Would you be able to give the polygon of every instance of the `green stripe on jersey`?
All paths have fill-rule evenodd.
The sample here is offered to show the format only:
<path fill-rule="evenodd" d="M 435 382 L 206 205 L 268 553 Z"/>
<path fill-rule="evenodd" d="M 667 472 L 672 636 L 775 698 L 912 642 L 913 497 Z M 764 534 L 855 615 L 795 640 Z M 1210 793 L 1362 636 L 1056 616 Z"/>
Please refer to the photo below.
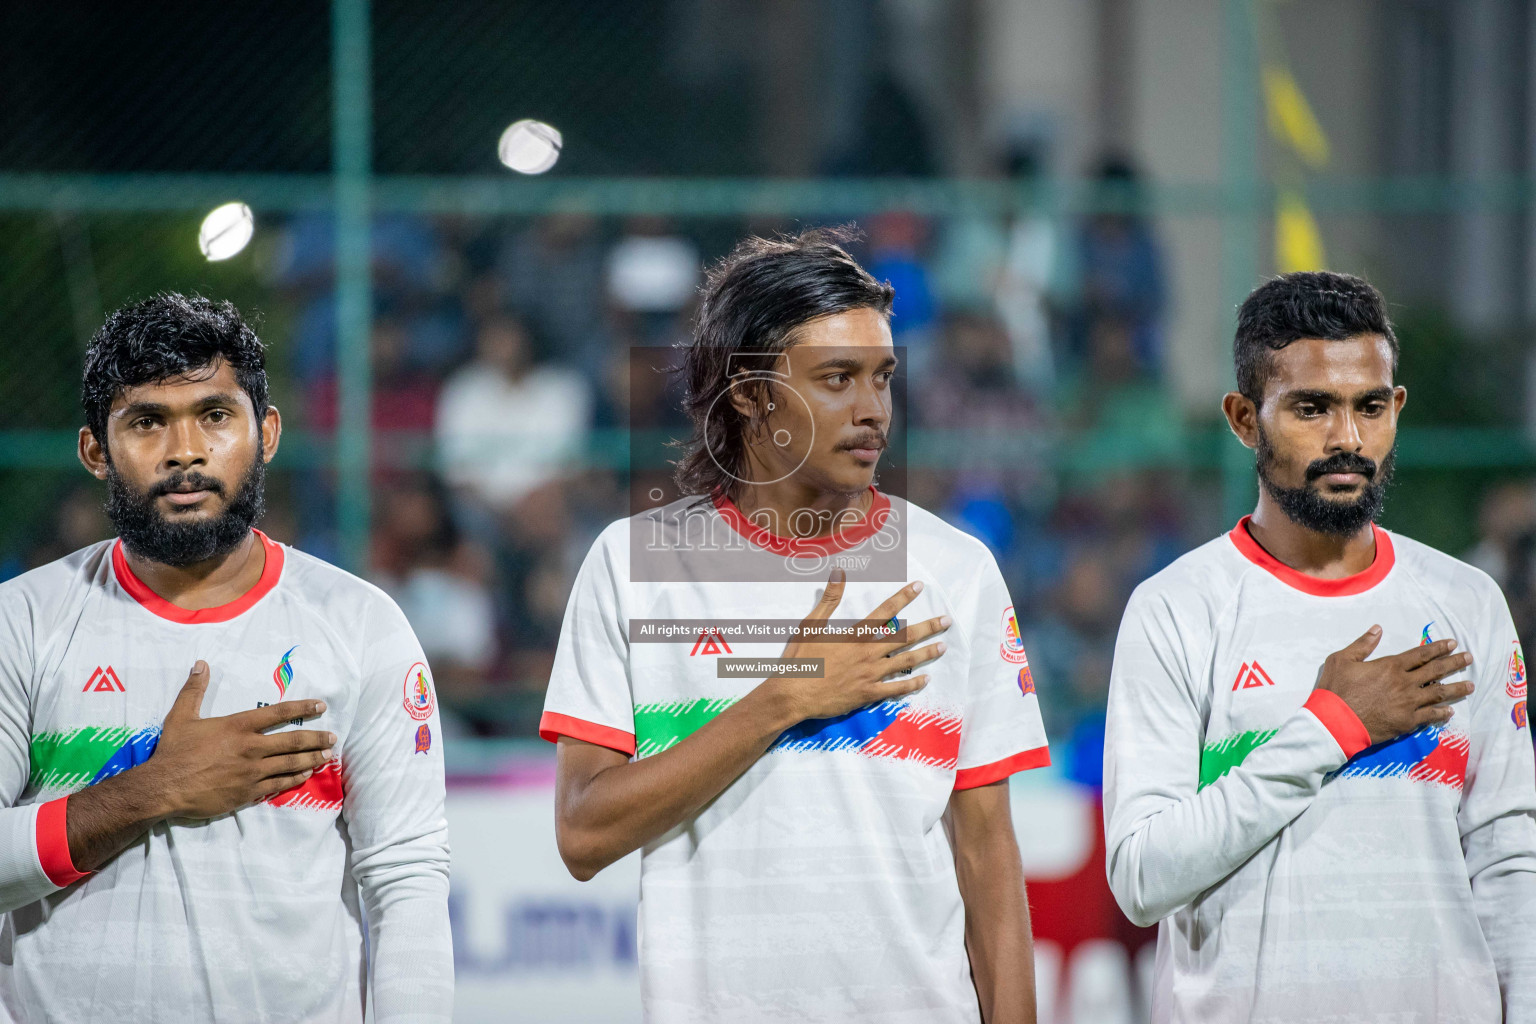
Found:
<path fill-rule="evenodd" d="M 638 757 L 645 757 L 664 751 L 692 734 L 727 708 L 736 702 L 736 698 L 697 698 L 692 700 L 637 705 L 634 709 L 634 718 Z"/>
<path fill-rule="evenodd" d="M 30 784 L 41 790 L 77 790 L 90 782 L 107 762 L 137 731 L 127 727 L 84 727 L 64 732 L 48 732 L 33 736 L 30 745 Z"/>
<path fill-rule="evenodd" d="M 1231 735 L 1216 743 L 1207 745 L 1201 752 L 1199 786 L 1200 790 L 1213 783 L 1242 763 L 1250 752 L 1275 736 L 1279 729 L 1251 730 Z"/>

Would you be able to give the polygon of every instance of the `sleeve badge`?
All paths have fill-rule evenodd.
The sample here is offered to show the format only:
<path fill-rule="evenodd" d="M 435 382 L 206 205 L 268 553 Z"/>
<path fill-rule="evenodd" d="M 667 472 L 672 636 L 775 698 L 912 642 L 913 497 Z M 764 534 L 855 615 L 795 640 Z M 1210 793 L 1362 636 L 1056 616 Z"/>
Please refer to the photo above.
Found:
<path fill-rule="evenodd" d="M 1509 696 L 1518 700 L 1526 697 L 1528 689 L 1527 672 L 1519 640 L 1513 642 L 1513 649 L 1509 659 L 1508 670 L 1509 677 L 1506 686 L 1506 690 Z"/>
<path fill-rule="evenodd" d="M 435 696 L 428 670 L 424 662 L 415 662 L 407 671 L 404 682 L 404 695 L 403 706 L 412 719 L 424 721 L 430 718 L 435 709 Z"/>
<path fill-rule="evenodd" d="M 1027 657 L 1015 614 L 1014 606 L 1010 605 L 1005 608 L 1002 618 L 1003 634 L 1000 651 L 1002 658 L 1009 663 L 1018 664 L 1027 664 Z"/>

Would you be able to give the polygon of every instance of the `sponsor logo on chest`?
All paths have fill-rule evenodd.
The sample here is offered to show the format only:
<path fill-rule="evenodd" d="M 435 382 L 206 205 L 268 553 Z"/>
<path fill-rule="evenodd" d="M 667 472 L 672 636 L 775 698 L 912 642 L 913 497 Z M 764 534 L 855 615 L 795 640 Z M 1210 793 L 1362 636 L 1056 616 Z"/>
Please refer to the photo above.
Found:
<path fill-rule="evenodd" d="M 729 654 L 733 653 L 728 644 L 718 631 L 710 629 L 700 630 L 698 637 L 690 651 L 690 656 Z"/>
<path fill-rule="evenodd" d="M 294 645 L 284 652 L 272 674 L 272 680 L 277 689 L 277 703 L 287 698 L 287 690 L 292 685 L 295 673 L 291 658 L 299 645 Z M 258 699 L 255 703 L 256 708 L 269 707 L 273 702 L 264 701 Z M 296 726 L 302 726 L 302 718 L 289 719 L 289 724 Z"/>
<path fill-rule="evenodd" d="M 104 667 L 98 665 L 88 678 L 81 692 L 126 692 L 126 688 L 111 664 Z"/>
<path fill-rule="evenodd" d="M 1244 662 L 1238 670 L 1231 689 L 1235 692 L 1272 687 L 1276 684 L 1255 658 L 1252 662 Z"/>

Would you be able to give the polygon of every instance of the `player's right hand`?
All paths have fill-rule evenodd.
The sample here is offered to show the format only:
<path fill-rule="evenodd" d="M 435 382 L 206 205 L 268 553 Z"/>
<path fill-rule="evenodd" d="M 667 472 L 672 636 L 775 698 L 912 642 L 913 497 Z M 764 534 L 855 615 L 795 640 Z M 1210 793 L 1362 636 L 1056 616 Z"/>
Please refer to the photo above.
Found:
<path fill-rule="evenodd" d="M 842 600 L 847 575 L 840 569 L 833 569 L 820 600 L 801 624 L 801 638 L 786 644 L 782 658 L 823 658 L 823 674 L 819 677 L 783 677 L 770 681 L 787 696 L 795 721 L 835 717 L 876 702 L 904 696 L 922 689 L 928 683 L 928 675 L 907 675 L 915 668 L 938 659 L 947 649 L 942 640 L 913 650 L 914 645 L 948 628 L 952 622 L 947 614 L 906 626 L 903 634 L 892 638 L 817 640 L 814 632 L 825 625 Z M 923 584 L 917 582 L 907 585 L 874 609 L 859 625 L 872 628 L 890 621 L 920 593 Z"/>
<path fill-rule="evenodd" d="M 1448 704 L 1470 694 L 1474 687 L 1470 681 L 1443 684 L 1439 681 L 1467 667 L 1472 661 L 1471 653 L 1453 653 L 1457 642 L 1450 638 L 1415 647 L 1396 655 L 1366 661 L 1382 638 L 1380 626 L 1374 626 L 1349 646 L 1328 656 L 1323 665 L 1316 687 L 1335 693 L 1346 702 L 1364 724 L 1374 745 L 1428 726 L 1448 722 L 1454 713 Z"/>
<path fill-rule="evenodd" d="M 209 666 L 201 660 L 196 663 L 164 721 L 161 737 L 146 766 L 164 789 L 168 818 L 206 819 L 222 815 L 303 783 L 319 767 L 331 759 L 336 737 L 331 732 L 315 730 L 293 730 L 268 735 L 263 731 L 291 720 L 318 715 L 325 710 L 325 703 L 313 700 L 287 701 L 223 717 L 202 718 L 201 705 L 210 680 Z"/>

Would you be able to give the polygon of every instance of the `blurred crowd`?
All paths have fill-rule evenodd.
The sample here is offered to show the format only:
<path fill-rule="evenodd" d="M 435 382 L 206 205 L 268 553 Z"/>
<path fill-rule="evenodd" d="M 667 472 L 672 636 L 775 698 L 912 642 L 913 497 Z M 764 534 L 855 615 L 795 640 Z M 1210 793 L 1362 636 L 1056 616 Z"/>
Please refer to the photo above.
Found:
<path fill-rule="evenodd" d="M 531 736 L 573 576 L 591 541 L 606 524 L 632 512 L 631 438 L 639 431 L 686 437 L 675 380 L 634 368 L 667 362 L 690 332 L 702 267 L 744 235 L 794 227 L 776 222 L 687 224 L 647 216 L 613 221 L 570 211 L 516 222 L 382 215 L 373 224 L 374 500 L 369 574 L 403 606 L 435 667 L 444 708 L 464 733 Z M 1135 215 L 975 217 L 937 221 L 895 209 L 863 219 L 855 256 L 897 289 L 892 326 L 906 369 L 897 429 L 909 428 L 901 483 L 907 497 L 978 537 L 993 550 L 1009 584 L 1051 734 L 1075 751 L 1068 773 L 1095 783 L 1110 662 L 1120 614 L 1133 586 L 1224 525 L 1195 517 L 1194 482 L 1177 456 L 1182 418 L 1163 382 L 1168 275 L 1153 226 Z M 338 422 L 333 224 L 319 213 L 287 223 L 269 274 L 291 314 L 292 330 L 270 341 L 274 391 L 289 427 L 324 437 Z M 1472 560 L 1504 583 L 1522 631 L 1536 614 L 1536 489 L 1512 484 L 1489 494 Z M 313 554 L 339 561 L 334 475 L 314 459 L 286 469 L 280 460 L 271 477 L 266 531 Z M 96 490 L 83 486 L 66 498 L 50 538 L 0 567 L 0 578 L 108 535 Z M 1134 168 L 1111 157 L 1098 170 L 1104 181 L 1135 189 Z"/>
<path fill-rule="evenodd" d="M 636 370 L 635 352 L 649 350 L 663 364 L 692 328 L 702 267 L 746 233 L 779 230 L 779 224 L 708 225 L 699 231 L 652 216 L 610 222 L 571 211 L 511 224 L 381 216 L 374 226 L 375 315 L 372 336 L 376 478 L 371 561 L 374 578 L 401 603 L 436 667 L 445 704 L 474 732 L 527 732 L 548 672 L 570 584 L 589 544 L 603 525 L 632 511 L 622 436 L 639 429 L 686 437 L 675 380 Z M 1033 214 L 936 222 L 895 209 L 861 220 L 857 257 L 897 289 L 892 328 L 907 369 L 904 420 L 919 441 L 906 452 L 907 495 L 985 540 L 1005 568 L 1056 734 L 1098 728 L 1117 618 L 1132 585 L 1185 549 L 1188 532 L 1165 475 L 1135 468 L 1063 467 L 1053 437 L 1122 416 L 1125 402 L 1136 404 L 1136 432 L 1145 438 L 1179 419 L 1161 387 L 1166 274 L 1154 232 L 1139 216 L 1102 214 L 1076 221 Z M 325 434 L 336 424 L 332 224 L 319 214 L 289 223 L 273 279 L 298 312 L 284 355 L 292 423 Z M 331 474 L 314 470 L 295 483 L 282 527 L 302 549 L 336 556 Z M 1132 186 L 1135 172 L 1122 160 L 1106 160 L 1100 174 Z"/>

